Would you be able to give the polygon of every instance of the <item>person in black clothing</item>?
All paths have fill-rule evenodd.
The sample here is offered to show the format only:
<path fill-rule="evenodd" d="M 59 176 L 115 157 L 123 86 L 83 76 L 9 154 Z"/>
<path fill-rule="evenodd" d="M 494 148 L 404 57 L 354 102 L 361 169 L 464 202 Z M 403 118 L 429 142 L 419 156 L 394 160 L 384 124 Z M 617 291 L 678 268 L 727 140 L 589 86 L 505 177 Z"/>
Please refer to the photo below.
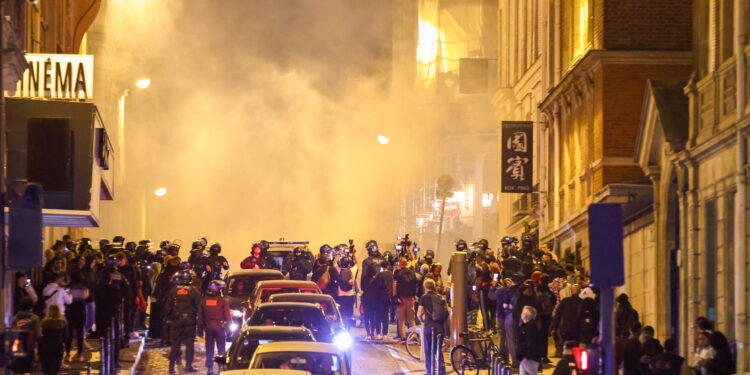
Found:
<path fill-rule="evenodd" d="M 550 327 L 550 331 L 553 336 L 558 336 L 558 342 L 571 341 L 579 341 L 580 337 L 579 326 L 579 317 L 582 301 L 579 295 L 580 291 L 580 287 L 576 284 L 569 285 L 571 296 L 562 299 L 554 316 Z"/>
<path fill-rule="evenodd" d="M 578 370 L 576 362 L 573 353 L 573 349 L 579 345 L 576 341 L 567 341 L 563 343 L 563 353 L 562 357 L 555 367 L 552 375 L 574 375 L 578 374 Z"/>
<path fill-rule="evenodd" d="M 653 357 L 657 355 L 662 353 L 664 350 L 659 341 L 654 338 L 655 334 L 655 329 L 651 326 L 645 326 L 642 330 L 640 339 L 644 350 L 645 358 L 642 358 L 642 362 L 648 362 Z"/>
<path fill-rule="evenodd" d="M 537 375 L 543 354 L 543 346 L 546 345 L 539 327 L 538 321 L 536 321 L 536 308 L 527 305 L 522 308 L 521 319 L 521 323 L 518 329 L 516 348 L 516 357 L 519 362 L 519 375 Z"/>
<path fill-rule="evenodd" d="M 423 323 L 424 357 L 426 365 L 426 374 L 433 374 L 433 346 L 427 344 L 435 342 L 437 336 L 445 336 L 444 322 L 437 322 L 433 320 L 433 303 L 442 297 L 436 293 L 434 280 L 426 279 L 423 284 L 425 293 L 419 300 L 419 308 L 417 314 L 419 318 Z M 445 375 L 446 371 L 443 356 L 438 356 L 438 363 L 439 367 L 438 371 L 439 375 Z"/>
<path fill-rule="evenodd" d="M 499 280 L 498 282 L 493 284 L 488 295 L 489 299 L 495 301 L 496 315 L 496 327 L 499 338 L 499 343 L 500 355 L 503 360 L 508 360 L 508 346 L 506 343 L 505 322 L 506 316 L 506 295 L 509 291 L 509 288 L 511 284 L 510 280 Z"/>
<path fill-rule="evenodd" d="M 100 282 L 96 287 L 94 291 L 94 299 L 96 306 L 96 314 L 95 318 L 96 324 L 96 337 L 104 337 L 110 329 L 110 327 L 114 327 L 114 331 L 115 337 L 120 337 L 120 324 L 112 324 L 119 318 L 122 302 L 122 292 L 112 279 L 112 273 L 103 273 Z M 118 356 L 118 351 L 115 351 L 115 356 Z"/>
<path fill-rule="evenodd" d="M 71 274 L 71 281 L 69 287 L 73 300 L 71 304 L 67 305 L 65 312 L 69 329 L 66 342 L 66 359 L 69 358 L 72 347 L 72 340 L 74 333 L 77 340 L 77 359 L 79 362 L 83 361 L 84 341 L 84 327 L 86 320 L 86 300 L 89 296 L 89 290 L 84 284 L 81 272 Z"/>
<path fill-rule="evenodd" d="M 381 339 L 386 339 L 388 334 L 389 324 L 389 310 L 391 306 L 391 298 L 393 295 L 393 282 L 394 278 L 392 270 L 392 266 L 390 262 L 384 262 L 383 270 L 377 274 L 375 281 L 376 289 L 376 323 L 375 330 L 376 338 Z"/>
<path fill-rule="evenodd" d="M 716 352 L 714 358 L 710 359 L 706 367 L 710 375 L 729 375 L 735 372 L 736 368 L 735 364 L 728 341 L 725 335 L 718 331 L 714 331 L 709 338 L 710 343 Z"/>
<path fill-rule="evenodd" d="M 31 332 L 31 337 L 32 341 L 30 350 L 25 357 L 21 357 L 15 358 L 8 364 L 8 368 L 12 370 L 16 373 L 31 374 L 34 370 L 35 352 L 36 344 L 40 339 L 42 335 L 40 318 L 33 312 L 34 302 L 30 297 L 23 297 L 17 306 L 19 311 L 14 315 L 13 322 L 13 329 Z"/>
<path fill-rule="evenodd" d="M 368 257 L 362 262 L 361 279 L 361 287 L 363 292 L 361 299 L 364 310 L 364 323 L 368 340 L 376 337 L 375 331 L 377 322 L 376 318 L 377 302 L 377 297 L 380 293 L 377 288 L 375 281 L 377 275 L 381 270 L 383 264 L 383 260 L 380 254 L 377 243 L 373 240 L 367 243 L 366 247 L 368 252 Z"/>
<path fill-rule="evenodd" d="M 331 248 L 327 245 L 323 245 L 320 249 L 320 253 L 313 266 L 311 281 L 316 282 L 323 293 L 331 296 L 335 299 L 338 295 L 338 273 L 334 264 L 338 263 L 339 259 L 338 256 L 333 257 Z"/>
<path fill-rule="evenodd" d="M 289 254 L 283 263 L 282 268 L 282 273 L 288 276 L 290 280 L 307 280 L 307 276 L 312 270 L 312 263 L 311 256 L 301 247 L 295 247 L 290 255 Z"/>
<path fill-rule="evenodd" d="M 41 322 L 42 330 L 42 337 L 40 342 L 39 353 L 44 375 L 54 375 L 58 374 L 62 364 L 64 349 L 64 345 L 67 338 L 68 329 L 66 322 L 61 313 L 59 306 L 56 303 L 49 306 L 47 317 Z"/>
<path fill-rule="evenodd" d="M 16 280 L 15 290 L 13 295 L 14 301 L 13 307 L 13 311 L 16 312 L 20 311 L 20 303 L 23 298 L 28 297 L 35 303 L 38 301 L 38 297 L 29 277 L 27 273 L 21 272 L 17 272 L 15 280 Z"/>
<path fill-rule="evenodd" d="M 406 326 L 411 327 L 415 325 L 414 299 L 417 293 L 418 283 L 416 273 L 412 268 L 408 266 L 408 260 L 402 257 L 399 261 L 399 267 L 394 274 L 394 288 L 393 293 L 395 298 L 397 318 L 397 327 L 398 339 L 403 340 L 406 338 L 405 332 Z"/>
<path fill-rule="evenodd" d="M 505 320 L 504 324 L 505 338 L 505 342 L 507 346 L 507 350 L 512 360 L 511 362 L 513 367 L 518 368 L 518 361 L 516 357 L 516 334 L 518 325 L 518 321 L 514 317 L 514 307 L 513 303 L 517 301 L 523 279 L 521 275 L 515 274 L 511 279 L 512 285 L 505 290 L 503 305 L 505 308 Z"/>
<path fill-rule="evenodd" d="M 649 362 L 649 368 L 653 375 L 680 375 L 689 372 L 687 364 L 684 358 L 676 354 L 677 345 L 675 340 L 670 338 L 665 341 L 664 346 L 665 351 L 651 358 Z"/>
<path fill-rule="evenodd" d="M 636 310 L 630 305 L 629 298 L 624 292 L 616 297 L 615 322 L 616 337 L 628 337 L 630 330 L 634 323 L 639 322 L 639 316 Z"/>
<path fill-rule="evenodd" d="M 631 335 L 624 345 L 622 369 L 623 375 L 643 375 L 643 368 L 641 365 L 641 358 L 644 356 L 645 352 L 639 338 L 642 328 L 640 323 L 636 322 L 631 326 L 630 331 Z"/>
<path fill-rule="evenodd" d="M 165 315 L 172 321 L 169 327 L 171 340 L 171 348 L 169 356 L 169 373 L 173 374 L 177 373 L 175 367 L 179 357 L 181 345 L 185 344 L 186 359 L 185 372 L 196 372 L 192 364 L 194 359 L 194 344 L 196 333 L 197 317 L 201 303 L 201 297 L 200 292 L 192 285 L 193 279 L 192 272 L 188 271 L 183 271 L 180 275 L 180 285 L 171 289 L 167 296 L 166 301 Z"/>
<path fill-rule="evenodd" d="M 133 324 L 135 317 L 135 305 L 136 283 L 137 276 L 135 268 L 129 263 L 129 253 L 125 252 L 120 252 L 115 255 L 117 262 L 117 271 L 122 274 L 123 308 L 123 314 L 124 336 L 128 338 L 133 330 Z M 117 280 L 114 276 L 113 280 Z"/>
<path fill-rule="evenodd" d="M 580 334 L 580 342 L 587 345 L 592 343 L 593 339 L 599 336 L 598 330 L 599 322 L 599 314 L 597 304 L 592 291 L 591 295 L 585 293 L 590 288 L 586 288 L 583 293 L 585 296 L 581 303 L 578 326 L 578 330 Z"/>

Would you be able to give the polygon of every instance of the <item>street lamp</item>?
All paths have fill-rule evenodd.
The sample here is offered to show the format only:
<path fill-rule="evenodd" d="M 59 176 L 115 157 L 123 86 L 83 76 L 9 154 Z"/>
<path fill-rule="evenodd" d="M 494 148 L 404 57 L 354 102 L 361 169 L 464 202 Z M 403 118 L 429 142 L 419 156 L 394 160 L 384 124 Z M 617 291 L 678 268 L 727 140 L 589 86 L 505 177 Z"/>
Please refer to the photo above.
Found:
<path fill-rule="evenodd" d="M 387 145 L 390 141 L 391 140 L 387 137 L 382 135 L 378 135 L 377 137 L 377 141 L 381 144 L 383 145 Z"/>
<path fill-rule="evenodd" d="M 159 187 L 161 188 L 157 188 L 154 192 L 154 195 L 158 197 L 164 197 L 167 193 L 167 188 L 165 187 Z"/>
<path fill-rule="evenodd" d="M 136 82 L 135 86 L 141 89 L 144 89 L 149 87 L 151 83 L 151 79 L 147 78 L 141 78 Z"/>

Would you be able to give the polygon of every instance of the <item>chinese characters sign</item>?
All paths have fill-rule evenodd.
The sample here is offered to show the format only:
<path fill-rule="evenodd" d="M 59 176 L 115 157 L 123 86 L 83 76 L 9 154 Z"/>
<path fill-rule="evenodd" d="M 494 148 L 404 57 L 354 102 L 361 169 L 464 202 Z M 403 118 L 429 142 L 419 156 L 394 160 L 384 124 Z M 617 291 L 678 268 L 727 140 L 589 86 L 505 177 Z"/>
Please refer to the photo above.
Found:
<path fill-rule="evenodd" d="M 532 192 L 533 172 L 533 133 L 532 122 L 514 121 L 504 121 L 502 124 L 502 136 L 501 143 L 502 151 L 501 155 L 502 161 L 502 181 L 502 193 L 528 193 Z"/>

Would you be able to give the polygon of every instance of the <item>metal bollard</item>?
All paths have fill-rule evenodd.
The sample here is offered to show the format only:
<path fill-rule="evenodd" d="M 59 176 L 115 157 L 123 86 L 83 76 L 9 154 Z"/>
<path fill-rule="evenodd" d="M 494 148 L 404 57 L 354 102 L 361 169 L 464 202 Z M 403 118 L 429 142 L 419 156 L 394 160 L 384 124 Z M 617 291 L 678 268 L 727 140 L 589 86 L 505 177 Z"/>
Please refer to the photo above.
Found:
<path fill-rule="evenodd" d="M 105 370 L 106 368 L 106 360 L 107 356 L 106 349 L 106 334 L 105 337 L 100 337 L 99 342 L 100 340 L 100 360 L 101 368 L 100 370 L 102 375 L 107 375 Z"/>
<path fill-rule="evenodd" d="M 440 342 L 442 335 L 433 335 L 433 339 L 431 344 L 433 348 L 433 364 L 432 368 L 433 372 L 433 375 L 439 375 L 439 366 L 440 362 L 439 359 L 442 354 Z"/>

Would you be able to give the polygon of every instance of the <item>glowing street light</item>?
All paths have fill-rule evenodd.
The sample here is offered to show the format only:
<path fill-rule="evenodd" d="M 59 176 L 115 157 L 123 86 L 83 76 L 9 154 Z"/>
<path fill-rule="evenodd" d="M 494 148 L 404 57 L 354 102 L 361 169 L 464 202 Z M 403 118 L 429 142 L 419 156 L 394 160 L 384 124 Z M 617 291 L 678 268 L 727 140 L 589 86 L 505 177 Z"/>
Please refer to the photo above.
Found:
<path fill-rule="evenodd" d="M 147 78 L 142 78 L 137 81 L 135 85 L 139 88 L 144 89 L 149 87 L 151 83 L 151 79 Z"/>
<path fill-rule="evenodd" d="M 385 145 L 389 143 L 390 141 L 391 140 L 387 137 L 382 135 L 378 135 L 377 138 L 377 140 L 380 144 Z"/>
<path fill-rule="evenodd" d="M 164 197 L 167 193 L 167 188 L 165 187 L 159 187 L 161 188 L 157 188 L 154 192 L 155 196 L 160 197 Z"/>

